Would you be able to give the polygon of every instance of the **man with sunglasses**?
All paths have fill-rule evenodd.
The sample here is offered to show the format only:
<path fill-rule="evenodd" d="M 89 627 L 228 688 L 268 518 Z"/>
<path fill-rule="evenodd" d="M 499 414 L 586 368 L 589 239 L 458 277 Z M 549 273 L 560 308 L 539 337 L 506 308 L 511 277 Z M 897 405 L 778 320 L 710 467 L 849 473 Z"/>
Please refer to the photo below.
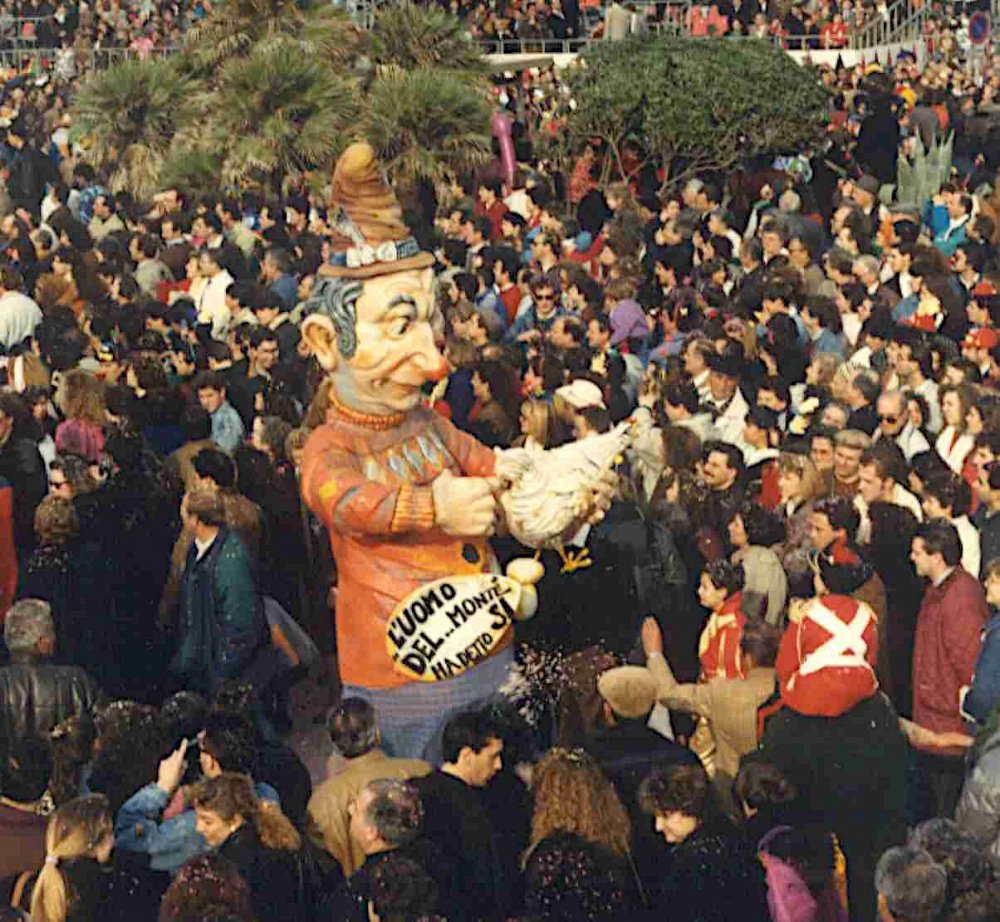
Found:
<path fill-rule="evenodd" d="M 553 275 L 538 275 L 533 278 L 531 284 L 532 304 L 516 318 L 506 334 L 506 340 L 522 343 L 548 335 L 557 319 L 566 313 L 559 302 L 560 291 L 558 281 Z"/>
<path fill-rule="evenodd" d="M 908 464 L 916 454 L 930 450 L 930 446 L 925 436 L 911 422 L 908 415 L 906 395 L 899 391 L 889 391 L 882 394 L 877 400 L 877 409 L 879 425 L 874 435 L 875 442 L 881 439 L 889 439 L 895 442 L 903 452 Z"/>

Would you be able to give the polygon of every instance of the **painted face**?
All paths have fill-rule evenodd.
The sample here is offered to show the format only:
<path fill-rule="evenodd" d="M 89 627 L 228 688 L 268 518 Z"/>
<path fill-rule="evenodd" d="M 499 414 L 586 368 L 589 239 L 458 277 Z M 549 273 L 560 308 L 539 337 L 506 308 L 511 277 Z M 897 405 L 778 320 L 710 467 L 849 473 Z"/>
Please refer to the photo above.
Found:
<path fill-rule="evenodd" d="M 433 271 L 428 269 L 406 271 L 365 280 L 363 290 L 355 304 L 356 350 L 350 358 L 344 359 L 337 350 L 332 324 L 324 325 L 326 333 L 304 330 L 319 361 L 330 372 L 339 398 L 352 408 L 361 412 L 384 415 L 413 409 L 421 399 L 421 387 L 427 382 L 439 380 L 448 370 L 447 363 L 435 344 L 434 325 L 437 319 L 432 289 Z"/>

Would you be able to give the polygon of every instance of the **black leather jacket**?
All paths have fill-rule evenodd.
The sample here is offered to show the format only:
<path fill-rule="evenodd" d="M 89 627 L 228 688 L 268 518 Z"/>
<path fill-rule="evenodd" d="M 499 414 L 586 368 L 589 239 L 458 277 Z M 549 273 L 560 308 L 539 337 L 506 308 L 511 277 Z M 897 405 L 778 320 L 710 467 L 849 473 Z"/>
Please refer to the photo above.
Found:
<path fill-rule="evenodd" d="M 59 665 L 43 659 L 32 658 L 22 654 L 13 654 L 11 664 L 0 669 L 0 754 L 5 758 L 11 747 L 29 736 L 46 737 L 56 724 L 69 717 L 82 712 L 91 712 L 100 699 L 100 692 L 95 682 L 80 667 Z"/>

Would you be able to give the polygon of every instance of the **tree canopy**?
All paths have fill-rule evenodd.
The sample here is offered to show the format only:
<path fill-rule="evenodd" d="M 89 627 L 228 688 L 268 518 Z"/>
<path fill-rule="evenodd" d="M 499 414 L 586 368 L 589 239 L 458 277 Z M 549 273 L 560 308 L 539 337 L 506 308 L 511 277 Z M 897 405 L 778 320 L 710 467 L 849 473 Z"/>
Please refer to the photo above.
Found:
<path fill-rule="evenodd" d="M 571 141 L 579 148 L 595 137 L 607 145 L 622 175 L 622 144 L 633 140 L 648 158 L 664 167 L 664 185 L 675 183 L 698 171 L 727 169 L 743 158 L 798 149 L 820 137 L 828 117 L 828 94 L 812 70 L 799 65 L 770 43 L 755 40 L 723 41 L 652 36 L 617 42 L 598 43 L 587 49 L 569 77 L 575 107 L 567 121 Z"/>
<path fill-rule="evenodd" d="M 456 18 L 440 10 L 406 3 L 381 10 L 371 34 L 362 33 L 343 15 L 327 7 L 303 8 L 293 0 L 224 0 L 189 33 L 184 50 L 169 59 L 129 60 L 87 77 L 75 103 L 78 134 L 86 143 L 85 157 L 108 170 L 114 187 L 144 197 L 160 182 L 172 182 L 195 194 L 224 182 L 234 189 L 256 188 L 271 193 L 311 171 L 329 171 L 337 155 L 353 139 L 368 138 L 379 151 L 394 179 L 407 187 L 421 180 L 441 181 L 490 158 L 490 132 L 485 61 Z"/>

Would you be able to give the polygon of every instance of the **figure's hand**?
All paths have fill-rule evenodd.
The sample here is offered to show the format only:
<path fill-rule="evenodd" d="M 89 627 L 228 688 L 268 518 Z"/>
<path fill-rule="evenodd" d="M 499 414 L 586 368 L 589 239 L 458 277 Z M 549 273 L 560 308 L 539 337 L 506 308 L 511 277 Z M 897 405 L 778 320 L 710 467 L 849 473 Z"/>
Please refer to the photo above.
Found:
<path fill-rule="evenodd" d="M 492 535 L 496 528 L 498 507 L 494 493 L 496 486 L 489 478 L 456 477 L 449 471 L 443 471 L 431 485 L 435 511 L 435 524 L 447 534 L 460 537 L 480 537 Z"/>
<path fill-rule="evenodd" d="M 662 633 L 659 625 L 655 618 L 651 617 L 646 617 L 643 622 L 641 629 L 641 640 L 644 653 L 647 657 L 653 653 L 663 653 L 663 642 Z"/>
<path fill-rule="evenodd" d="M 964 733 L 954 732 L 938 733 L 904 718 L 900 718 L 900 726 L 909 743 L 915 747 L 934 748 L 969 748 L 974 742 L 974 738 Z"/>
<path fill-rule="evenodd" d="M 586 520 L 586 524 L 595 525 L 601 521 L 610 508 L 618 490 L 619 482 L 618 474 L 613 470 L 603 472 L 594 486 L 590 508 L 590 512 Z"/>
<path fill-rule="evenodd" d="M 184 738 L 178 748 L 159 763 L 157 784 L 168 796 L 172 795 L 178 786 L 186 766 L 185 757 L 188 745 L 188 741 Z"/>

